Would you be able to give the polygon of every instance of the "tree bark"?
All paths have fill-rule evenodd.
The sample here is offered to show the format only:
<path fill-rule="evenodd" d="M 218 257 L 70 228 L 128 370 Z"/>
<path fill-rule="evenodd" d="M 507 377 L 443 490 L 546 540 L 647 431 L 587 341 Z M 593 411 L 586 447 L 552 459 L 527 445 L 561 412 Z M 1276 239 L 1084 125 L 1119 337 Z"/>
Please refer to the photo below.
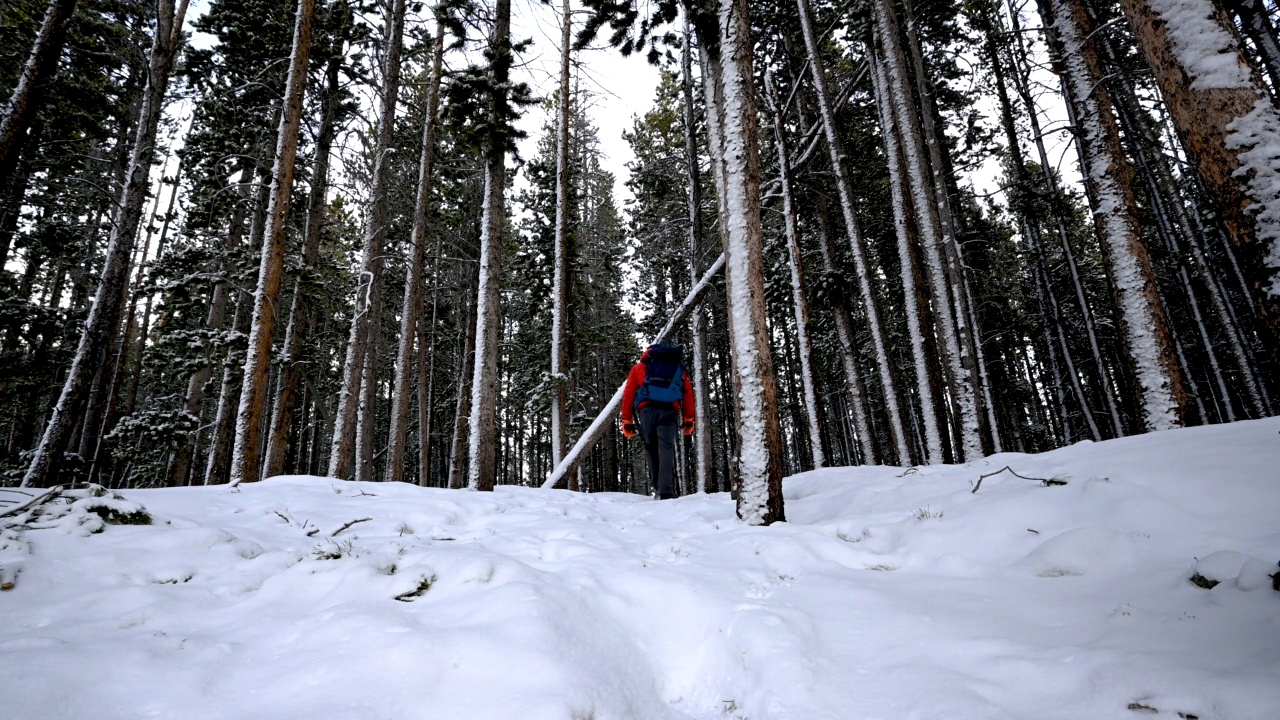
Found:
<path fill-rule="evenodd" d="M 1270 333 L 1271 347 L 1280 346 L 1280 196 L 1280 169 L 1272 158 L 1280 137 L 1280 116 L 1241 48 L 1234 26 L 1216 4 L 1205 0 L 1173 3 L 1168 0 L 1122 0 L 1121 7 L 1147 60 L 1182 143 L 1217 212 L 1224 230 L 1238 253 L 1260 313 Z"/>
<path fill-rule="evenodd" d="M 318 261 L 321 237 L 327 221 L 329 173 L 333 143 L 336 136 L 340 74 L 344 59 L 345 34 L 350 29 L 350 14 L 345 2 L 329 10 L 329 15 L 342 25 L 329 51 L 324 89 L 321 99 L 321 118 L 317 135 L 302 253 L 304 271 L 315 267 Z M 284 473 L 286 451 L 303 374 L 301 362 L 304 348 L 316 314 L 310 305 L 311 292 L 300 278 L 295 284 L 284 345 L 281 355 L 280 391 L 276 400 L 268 434 L 263 477 L 270 477 Z"/>
<path fill-rule="evenodd" d="M 278 131 L 270 199 L 267 212 L 269 226 L 263 233 L 260 264 L 236 424 L 231 464 L 231 484 L 235 486 L 242 482 L 255 482 L 261 478 L 262 421 L 280 288 L 282 279 L 287 224 L 292 202 L 293 180 L 302 109 L 317 0 L 299 0 L 296 16 L 290 65 L 286 84 L 284 106 Z"/>
<path fill-rule="evenodd" d="M 771 74 L 766 72 L 766 82 L 772 113 L 779 173 L 783 196 L 783 209 L 789 270 L 792 293 L 792 305 L 797 338 L 797 350 L 800 365 L 804 407 L 813 469 L 827 466 L 822 442 L 821 413 L 812 365 L 812 350 L 809 328 L 809 311 L 804 289 L 803 266 L 799 234 L 793 198 L 791 167 L 782 116 Z"/>
<path fill-rule="evenodd" d="M 692 32 L 686 15 L 684 22 L 684 41 L 681 58 L 681 80 L 684 105 L 683 126 L 686 173 L 688 186 L 689 260 L 691 287 L 696 285 L 702 271 L 702 198 L 696 130 L 696 109 L 694 103 L 692 69 Z M 695 429 L 694 440 L 696 490 L 701 493 L 707 492 L 710 456 L 712 451 L 712 430 L 708 408 L 705 324 L 705 310 L 700 306 L 693 311 L 691 322 L 693 376 L 692 381 L 695 404 Z M 616 455 L 616 440 L 612 438 L 606 452 L 611 461 Z"/>
<path fill-rule="evenodd" d="M 559 98 L 557 110 L 556 187 L 556 210 L 551 304 L 552 308 L 552 326 L 550 360 L 550 376 L 553 387 L 550 426 L 551 464 L 558 465 L 568 448 L 567 388 L 569 384 L 566 328 L 569 323 L 569 268 L 571 261 L 569 208 L 572 180 L 569 164 L 570 146 L 571 89 L 570 84 L 571 36 L 571 0 L 562 0 L 561 22 L 562 26 Z M 569 479 L 570 490 L 577 490 L 577 477 L 575 472 Z"/>

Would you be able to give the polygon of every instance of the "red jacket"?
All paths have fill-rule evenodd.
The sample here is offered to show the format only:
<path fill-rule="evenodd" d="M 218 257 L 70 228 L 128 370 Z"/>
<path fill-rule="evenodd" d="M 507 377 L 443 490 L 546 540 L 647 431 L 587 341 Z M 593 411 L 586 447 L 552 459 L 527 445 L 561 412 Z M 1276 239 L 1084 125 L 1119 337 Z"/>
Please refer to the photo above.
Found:
<path fill-rule="evenodd" d="M 624 390 L 621 412 L 621 418 L 624 423 L 632 422 L 635 402 L 637 391 L 645 381 L 647 366 L 644 362 L 650 352 L 646 349 L 643 354 L 640 362 L 633 366 L 629 374 Z M 695 405 L 692 387 L 687 373 L 682 373 L 684 386 L 682 400 L 672 403 L 681 413 L 683 420 L 692 422 L 695 416 Z M 641 407 L 650 403 L 647 399 L 640 403 Z"/>

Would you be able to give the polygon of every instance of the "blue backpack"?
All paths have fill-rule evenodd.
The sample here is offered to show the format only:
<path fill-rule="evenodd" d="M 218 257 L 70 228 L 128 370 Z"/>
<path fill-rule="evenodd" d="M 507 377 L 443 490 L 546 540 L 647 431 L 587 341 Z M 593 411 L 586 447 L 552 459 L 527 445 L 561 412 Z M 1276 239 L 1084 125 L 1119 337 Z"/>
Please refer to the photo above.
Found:
<path fill-rule="evenodd" d="M 652 345 L 644 362 L 646 366 L 645 380 L 636 393 L 635 406 L 646 400 L 653 403 L 668 404 L 678 402 L 683 399 L 684 373 L 682 364 L 683 354 L 682 346 L 675 344 Z"/>

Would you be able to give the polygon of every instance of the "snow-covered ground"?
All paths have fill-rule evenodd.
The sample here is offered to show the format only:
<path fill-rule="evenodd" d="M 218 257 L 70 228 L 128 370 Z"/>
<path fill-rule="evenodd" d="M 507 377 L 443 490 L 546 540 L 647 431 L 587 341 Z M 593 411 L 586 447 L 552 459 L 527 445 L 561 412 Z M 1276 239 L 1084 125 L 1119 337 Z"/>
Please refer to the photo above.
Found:
<path fill-rule="evenodd" d="M 1280 719 L 1280 594 L 1270 587 L 1280 553 L 1280 420 L 1272 419 L 1079 445 L 1039 456 L 1005 454 L 962 467 L 830 469 L 790 478 L 785 483 L 788 523 L 750 528 L 735 520 L 726 494 L 658 502 L 635 496 L 503 487 L 491 494 L 298 477 L 274 479 L 234 491 L 221 487 L 125 492 L 156 516 L 154 526 L 109 525 L 98 535 L 72 513 L 48 529 L 29 529 L 0 553 L 16 586 L 0 595 L 0 717 L 18 720 L 145 718 L 219 719 L 765 719 L 1095 720 L 1109 718 Z M 1066 480 L 1054 486 L 1005 474 L 975 481 L 1006 464 L 1023 476 Z M 1219 584 L 1206 590 L 1188 580 L 1196 571 Z"/>

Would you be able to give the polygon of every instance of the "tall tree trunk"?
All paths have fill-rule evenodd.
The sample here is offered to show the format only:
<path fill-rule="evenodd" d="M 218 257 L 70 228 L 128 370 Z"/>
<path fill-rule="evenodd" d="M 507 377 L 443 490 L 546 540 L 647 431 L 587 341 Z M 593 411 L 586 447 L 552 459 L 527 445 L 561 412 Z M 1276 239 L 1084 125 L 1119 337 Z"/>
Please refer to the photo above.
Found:
<path fill-rule="evenodd" d="M 1117 314 L 1141 402 L 1143 427 L 1149 431 L 1181 426 L 1187 398 L 1168 323 L 1158 293 L 1147 249 L 1140 235 L 1129 165 L 1121 147 L 1119 131 L 1103 76 L 1100 59 L 1088 40 L 1093 27 L 1081 0 L 1042 0 L 1041 5 L 1061 75 L 1065 94 L 1075 125 L 1082 170 L 1095 217 L 1095 226 L 1116 300 Z"/>
<path fill-rule="evenodd" d="M 712 160 L 718 167 L 722 237 L 726 254 L 725 271 L 738 435 L 740 442 L 737 515 L 749 524 L 762 525 L 785 520 L 781 484 L 782 477 L 781 436 L 777 404 L 777 390 L 765 308 L 759 189 L 758 133 L 749 17 L 746 0 L 717 0 L 715 15 L 705 14 L 695 19 L 700 49 L 712 71 L 704 80 Z"/>
<path fill-rule="evenodd" d="M 691 288 L 702 274 L 702 198 L 696 130 L 696 109 L 694 103 L 692 69 L 692 34 L 686 14 L 684 20 L 681 71 L 686 175 L 688 184 L 689 260 Z M 701 306 L 694 310 L 691 322 L 693 374 L 692 381 L 695 405 L 695 423 L 694 448 L 697 491 L 701 493 L 707 492 L 712 429 L 708 409 L 705 322 L 706 311 Z M 616 439 L 611 436 L 606 452 L 610 462 L 616 455 Z"/>
<path fill-rule="evenodd" d="M 925 132 L 921 117 L 929 111 L 915 102 L 916 95 L 908 80 L 907 56 L 902 46 L 900 26 L 890 0 L 878 0 L 875 10 L 876 24 L 884 56 L 883 73 L 890 89 L 891 105 L 897 125 L 907 188 L 909 188 L 931 296 L 936 340 L 946 372 L 953 418 L 967 460 L 981 454 L 972 374 L 964 366 L 958 321 L 957 304 L 953 302 L 954 282 L 948 272 L 947 246 L 954 241 L 953 230 L 946 221 L 944 187 L 938 187 L 930 170 L 934 164 L 927 154 Z M 930 429 L 926 412 L 925 423 L 926 437 Z M 942 458 L 934 455 L 929 461 L 938 463 Z M 953 447 L 958 462 L 960 448 Z"/>
<path fill-rule="evenodd" d="M 89 383 L 96 370 L 104 364 L 106 349 L 118 329 L 124 301 L 122 289 L 129 275 L 130 260 L 148 187 L 156 135 L 172 68 L 182 37 L 181 32 L 188 0 L 159 0 L 155 34 L 150 56 L 147 88 L 131 156 L 128 179 L 122 189 L 107 249 L 106 260 L 93 305 L 84 327 L 76 353 L 59 399 L 22 482 L 23 486 L 47 486 L 54 480 L 74 423 L 81 413 Z"/>
<path fill-rule="evenodd" d="M 418 370 L 417 396 L 418 400 L 419 466 L 419 486 L 430 486 L 432 455 L 432 441 L 436 388 L 435 380 L 436 336 L 441 278 L 440 273 L 442 238 L 437 234 L 433 269 L 431 311 L 429 315 L 419 312 L 419 339 L 417 360 Z"/>
<path fill-rule="evenodd" d="M 504 224 L 505 161 L 508 133 L 499 124 L 504 122 L 509 105 L 507 88 L 512 60 L 510 41 L 511 0 L 496 0 L 490 48 L 492 85 L 489 90 L 488 110 L 491 127 L 487 141 L 483 209 L 479 247 L 479 276 L 477 288 L 476 335 L 469 432 L 468 487 L 473 490 L 490 491 L 495 486 L 497 453 L 496 416 L 498 381 L 498 348 L 501 338 L 500 307 L 500 279 L 501 241 Z"/>
<path fill-rule="evenodd" d="M 877 48 L 870 53 L 874 94 L 878 105 L 888 167 L 903 291 L 903 308 L 906 316 L 907 334 L 912 354 L 917 391 L 921 408 L 922 439 L 927 462 L 941 462 L 943 458 L 943 445 L 937 418 L 939 398 L 934 393 L 934 382 L 928 371 L 931 363 L 922 326 L 922 310 L 927 310 L 927 301 L 921 302 L 916 280 L 916 261 L 912 246 L 920 243 L 913 222 L 913 200 L 907 196 L 903 179 L 905 162 L 901 152 L 902 134 L 892 108 L 893 91 L 884 68 L 883 49 Z"/>
<path fill-rule="evenodd" d="M 321 114 L 311 175 L 310 195 L 302 250 L 303 272 L 315 267 L 318 261 L 321 237 L 327 221 L 329 172 L 333 143 L 336 136 L 340 86 L 340 74 L 343 63 L 346 34 L 351 24 L 350 12 L 346 3 L 342 2 L 330 8 L 328 15 L 341 26 L 328 51 L 324 90 L 321 97 Z M 281 355 L 281 370 L 280 391 L 275 403 L 269 430 L 263 476 L 270 477 L 284 473 L 289 435 L 303 374 L 301 360 L 315 314 L 310 302 L 311 294 L 300 277 L 295 283 L 285 340 Z"/>
<path fill-rule="evenodd" d="M 570 84 L 571 38 L 571 0 L 562 0 L 559 104 L 557 108 L 556 153 L 556 207 L 551 306 L 552 310 L 552 323 L 550 361 L 550 374 L 553 387 L 550 426 L 551 433 L 550 444 L 552 465 L 558 465 L 568 449 L 567 389 L 569 384 L 566 328 L 570 322 L 569 287 L 571 257 L 570 238 L 570 208 L 572 181 L 569 163 L 570 147 L 571 89 Z M 569 490 L 577 490 L 577 472 L 569 476 Z"/>
<path fill-rule="evenodd" d="M 259 274 L 254 297 L 254 308 L 247 348 L 231 463 L 231 485 L 261 479 L 262 420 L 279 295 L 282 278 L 287 224 L 291 207 L 294 169 L 316 6 L 316 0 L 299 0 L 296 16 L 290 65 L 286 84 L 284 105 L 278 132 L 267 217 L 269 225 L 263 234 Z"/>
<path fill-rule="evenodd" d="M 391 400 L 392 405 L 385 479 L 396 483 L 403 480 L 406 439 L 408 430 L 410 401 L 414 394 L 411 388 L 414 360 L 414 338 L 421 344 L 426 342 L 425 332 L 419 335 L 418 329 L 426 329 L 420 321 L 427 241 L 427 218 L 431 196 L 445 30 L 440 21 L 444 10 L 438 9 L 432 60 L 432 77 L 428 88 L 420 156 L 418 184 L 411 236 L 411 256 L 406 277 L 401 313 L 401 319 Z"/>
<path fill-rule="evenodd" d="M 1274 160 L 1274 149 L 1280 142 L 1280 115 L 1242 50 L 1234 28 L 1222 8 L 1209 0 L 1122 0 L 1121 7 L 1147 60 L 1179 136 L 1218 213 L 1220 221 L 1238 254 L 1274 347 L 1280 344 L 1280 164 Z"/>
<path fill-rule="evenodd" d="M 783 197 L 789 273 L 791 281 L 792 301 L 802 384 L 804 409 L 811 455 L 814 469 L 827 466 L 822 441 L 820 409 L 812 366 L 812 351 L 809 328 L 809 312 L 804 290 L 803 265 L 792 187 L 792 174 L 787 141 L 782 121 L 782 112 L 773 83 L 771 73 L 766 73 L 766 81 L 772 112 L 778 164 Z"/>
<path fill-rule="evenodd" d="M 839 195 L 842 213 L 851 248 L 866 318 L 870 330 L 889 421 L 888 428 L 890 443 L 896 450 L 896 461 L 902 465 L 910 464 L 912 455 L 909 450 L 890 359 L 887 336 L 881 322 L 871 279 L 872 274 L 865 241 L 854 213 L 848 179 L 843 166 L 843 150 L 838 137 L 826 87 L 825 72 L 812 23 L 808 0 L 797 0 L 800 22 L 809 58 L 809 65 L 818 102 L 824 134 Z"/>
<path fill-rule="evenodd" d="M 471 298 L 465 307 L 463 341 L 459 358 L 454 421 L 454 429 L 452 436 L 447 484 L 448 488 L 462 488 L 467 458 L 464 454 L 469 447 L 468 436 L 470 424 L 476 330 L 475 314 L 479 294 L 463 292 L 463 296 Z"/>
<path fill-rule="evenodd" d="M 371 190 L 371 202 L 359 282 L 343 368 L 343 376 L 334 425 L 328 476 L 347 480 L 352 477 L 356 450 L 365 450 L 366 457 L 371 454 L 371 443 L 364 442 L 362 448 L 356 448 L 357 417 L 360 407 L 372 405 L 369 400 L 375 388 L 363 387 L 363 379 L 371 373 L 370 345 L 374 342 L 379 319 L 382 273 L 384 267 L 383 246 L 386 234 L 389 169 L 400 76 L 400 62 L 407 0 L 392 0 L 391 15 L 387 19 L 386 43 L 381 106 Z M 367 407 L 365 433 L 372 430 L 372 407 Z"/>

